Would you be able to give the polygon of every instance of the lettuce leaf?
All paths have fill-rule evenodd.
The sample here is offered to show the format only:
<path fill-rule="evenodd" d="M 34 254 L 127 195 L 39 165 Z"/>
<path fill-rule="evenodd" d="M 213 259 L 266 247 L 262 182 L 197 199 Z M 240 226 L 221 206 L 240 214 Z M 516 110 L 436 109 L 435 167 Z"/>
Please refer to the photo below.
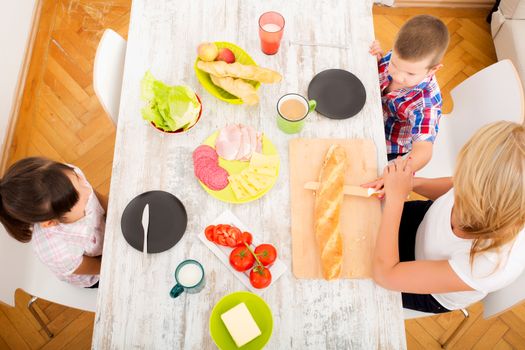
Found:
<path fill-rule="evenodd" d="M 194 125 L 197 121 L 201 106 L 193 90 L 186 86 L 169 86 L 160 81 L 155 79 L 151 72 L 147 71 L 144 76 L 141 83 L 141 98 L 148 103 L 141 111 L 143 119 L 152 122 L 159 128 L 166 131 L 175 131 L 181 129 L 185 130 Z"/>

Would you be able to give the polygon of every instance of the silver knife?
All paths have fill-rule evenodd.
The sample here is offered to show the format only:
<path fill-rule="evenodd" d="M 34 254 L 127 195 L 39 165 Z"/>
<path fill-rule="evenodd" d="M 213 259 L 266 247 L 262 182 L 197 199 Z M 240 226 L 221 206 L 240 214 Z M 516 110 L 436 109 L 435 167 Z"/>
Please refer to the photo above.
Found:
<path fill-rule="evenodd" d="M 149 204 L 146 204 L 146 205 L 143 211 L 142 220 L 142 224 L 144 232 L 143 256 L 146 257 L 147 255 L 147 242 L 149 223 Z"/>

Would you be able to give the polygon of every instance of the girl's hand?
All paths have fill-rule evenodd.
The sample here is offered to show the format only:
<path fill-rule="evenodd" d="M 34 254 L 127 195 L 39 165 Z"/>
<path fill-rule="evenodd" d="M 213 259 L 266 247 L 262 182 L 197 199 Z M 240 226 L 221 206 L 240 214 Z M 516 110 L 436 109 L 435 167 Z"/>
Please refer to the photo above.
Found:
<path fill-rule="evenodd" d="M 400 157 L 398 157 L 395 161 L 386 166 L 383 173 L 385 197 L 388 199 L 399 201 L 405 201 L 405 200 L 413 188 L 413 180 L 414 174 L 412 170 L 412 160 L 410 157 L 405 160 Z"/>
<path fill-rule="evenodd" d="M 362 187 L 368 188 L 372 188 L 376 191 L 378 199 L 383 199 L 384 197 L 384 190 L 383 192 L 384 185 L 384 181 L 382 177 L 380 177 L 371 182 L 359 185 Z"/>
<path fill-rule="evenodd" d="M 375 56 L 378 62 L 380 61 L 383 56 L 383 52 L 381 48 L 380 43 L 378 40 L 374 40 L 370 46 L 369 53 L 374 56 Z"/>

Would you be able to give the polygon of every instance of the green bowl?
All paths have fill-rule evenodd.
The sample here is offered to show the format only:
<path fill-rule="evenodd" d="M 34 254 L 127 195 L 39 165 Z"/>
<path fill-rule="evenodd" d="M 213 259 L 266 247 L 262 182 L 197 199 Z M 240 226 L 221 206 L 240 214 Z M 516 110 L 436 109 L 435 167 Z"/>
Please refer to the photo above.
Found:
<path fill-rule="evenodd" d="M 213 84 L 209 74 L 197 68 L 198 56 L 194 64 L 194 68 L 197 78 L 203 87 L 211 94 L 221 100 L 233 104 L 243 104 L 243 100 L 233 95 L 221 88 Z M 218 49 L 227 48 L 231 50 L 234 54 L 237 62 L 246 65 L 257 65 L 253 59 L 242 49 L 233 43 L 227 42 L 214 42 Z M 260 87 L 260 82 L 247 80 L 245 81 L 254 86 L 256 90 Z"/>
<path fill-rule="evenodd" d="M 271 337 L 273 326 L 273 320 L 271 311 L 269 307 L 263 299 L 255 294 L 244 291 L 239 291 L 225 296 L 215 305 L 211 313 L 209 323 L 210 334 L 213 340 L 220 350 L 234 350 L 238 349 L 247 350 L 260 350 L 265 346 Z M 236 345 L 223 322 L 220 316 L 241 302 L 244 302 L 261 331 L 261 335 L 250 342 L 239 348 Z"/>

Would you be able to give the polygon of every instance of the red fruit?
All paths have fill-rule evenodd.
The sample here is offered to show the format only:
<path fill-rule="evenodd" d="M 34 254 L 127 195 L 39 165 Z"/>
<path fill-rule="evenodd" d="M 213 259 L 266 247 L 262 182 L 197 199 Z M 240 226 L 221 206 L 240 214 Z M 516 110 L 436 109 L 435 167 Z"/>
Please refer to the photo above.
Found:
<path fill-rule="evenodd" d="M 255 267 L 254 267 L 250 273 L 250 282 L 254 288 L 260 289 L 265 288 L 270 285 L 272 278 L 270 271 L 268 268 L 259 265 Z"/>
<path fill-rule="evenodd" d="M 262 244 L 258 246 L 257 246 L 255 250 L 255 254 L 256 254 L 260 262 L 265 266 L 269 266 L 274 263 L 277 257 L 277 253 L 275 247 L 269 244 Z"/>
<path fill-rule="evenodd" d="M 236 241 L 236 246 L 238 245 L 237 243 L 242 234 L 241 230 L 234 226 L 231 226 L 228 231 L 229 235 Z"/>
<path fill-rule="evenodd" d="M 255 259 L 249 250 L 245 247 L 238 247 L 233 249 L 230 254 L 229 261 L 231 265 L 234 269 L 238 271 L 243 272 L 249 269 L 254 265 Z"/>
<path fill-rule="evenodd" d="M 209 225 L 211 226 L 206 227 L 205 231 L 205 235 L 208 240 L 210 241 L 215 242 L 214 235 L 215 230 L 215 226 L 213 225 Z"/>
<path fill-rule="evenodd" d="M 220 49 L 217 57 L 216 58 L 217 61 L 223 61 L 227 63 L 234 63 L 235 61 L 235 56 L 233 52 L 229 49 L 227 48 L 223 48 L 221 49 Z"/>
<path fill-rule="evenodd" d="M 252 244 L 253 238 L 250 232 L 243 232 L 239 237 L 237 244 L 240 246 L 245 246 L 245 244 L 250 245 Z"/>

